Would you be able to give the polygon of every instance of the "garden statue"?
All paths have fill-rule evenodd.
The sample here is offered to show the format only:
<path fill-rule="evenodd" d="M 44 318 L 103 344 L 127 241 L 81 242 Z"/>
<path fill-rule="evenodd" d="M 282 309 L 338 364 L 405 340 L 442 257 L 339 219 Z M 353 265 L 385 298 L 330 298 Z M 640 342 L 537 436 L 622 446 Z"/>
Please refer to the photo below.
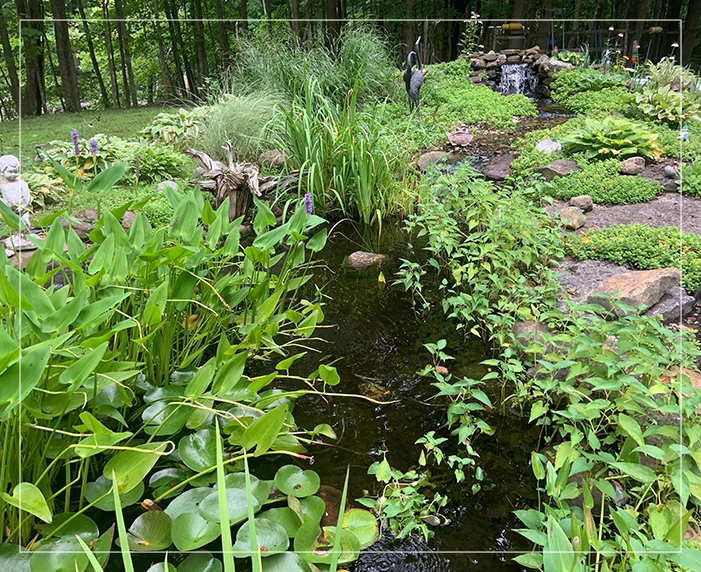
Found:
<path fill-rule="evenodd" d="M 21 226 L 20 232 L 10 237 L 4 241 L 8 250 L 34 249 L 34 245 L 22 237 L 23 232 L 28 232 L 30 228 L 28 207 L 31 200 L 30 190 L 26 182 L 19 178 L 20 168 L 19 160 L 14 155 L 5 155 L 0 158 L 0 189 L 2 201 L 20 216 Z"/>
<path fill-rule="evenodd" d="M 404 79 L 406 86 L 409 102 L 410 112 L 417 111 L 417 118 L 420 118 L 420 90 L 424 80 L 424 73 L 419 53 L 421 48 L 419 46 L 421 38 L 419 35 L 414 47 L 414 51 L 410 52 L 407 58 L 407 68 L 404 73 Z M 413 54 L 418 70 L 413 72 L 413 66 L 411 61 Z"/>

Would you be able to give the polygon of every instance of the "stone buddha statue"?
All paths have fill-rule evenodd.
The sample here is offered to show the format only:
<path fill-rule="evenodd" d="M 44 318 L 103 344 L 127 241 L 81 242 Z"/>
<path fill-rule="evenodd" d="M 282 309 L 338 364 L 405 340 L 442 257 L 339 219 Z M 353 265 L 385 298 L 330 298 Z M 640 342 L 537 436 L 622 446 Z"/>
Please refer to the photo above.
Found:
<path fill-rule="evenodd" d="M 31 200 L 30 190 L 27 184 L 19 178 L 20 168 L 19 160 L 14 155 L 5 155 L 0 157 L 0 189 L 2 201 L 19 215 L 26 231 L 30 230 L 28 206 Z"/>

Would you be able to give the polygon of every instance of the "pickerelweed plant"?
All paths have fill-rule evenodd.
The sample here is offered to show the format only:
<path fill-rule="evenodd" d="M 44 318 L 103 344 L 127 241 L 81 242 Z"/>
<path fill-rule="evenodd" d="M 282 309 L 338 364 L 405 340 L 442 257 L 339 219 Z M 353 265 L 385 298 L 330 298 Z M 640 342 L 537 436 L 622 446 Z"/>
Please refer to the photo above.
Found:
<path fill-rule="evenodd" d="M 376 539 L 375 517 L 366 512 L 343 517 L 340 545 L 334 541 L 335 527 L 318 528 L 325 504 L 316 495 L 320 476 L 293 463 L 280 467 L 271 483 L 247 473 L 247 460 L 284 455 L 303 464 L 307 447 L 336 436 L 328 424 L 308 431 L 298 427 L 292 414 L 297 397 L 323 394 L 340 380 L 335 368 L 322 364 L 307 376 L 290 374 L 290 366 L 303 355 L 323 315 L 320 303 L 299 297 L 313 255 L 324 247 L 327 232 L 320 217 L 308 214 L 301 201 L 288 204 L 280 224 L 266 203 L 255 199 L 254 238 L 248 246 L 241 245 L 238 220 L 229 221 L 227 200 L 215 211 L 197 188 L 183 198 L 168 192 L 176 211 L 169 225 L 154 229 L 140 212 L 127 233 L 119 221 L 128 206 L 102 212 L 86 246 L 72 229 L 53 222 L 44 240 L 32 238 L 38 248 L 21 271 L 0 252 L 0 427 L 0 509 L 3 541 L 29 547 L 30 553 L 0 552 L 0 568 L 9 569 L 9 558 L 30 559 L 31 568 L 85 570 L 93 556 L 102 560 L 111 546 L 113 531 L 101 531 L 90 517 L 97 511 L 115 512 L 126 568 L 130 550 L 194 550 L 221 538 L 231 544 L 231 530 L 221 522 L 237 527 L 234 556 L 251 558 L 273 556 L 293 570 L 307 570 L 307 562 L 348 562 Z M 140 502 L 145 511 L 127 527 L 120 509 Z M 10 226 L 18 227 L 17 216 L 4 207 L 1 214 Z M 95 553 L 84 554 L 76 533 Z M 293 535 L 296 554 L 287 551 Z M 284 380 L 286 392 L 274 387 Z"/>

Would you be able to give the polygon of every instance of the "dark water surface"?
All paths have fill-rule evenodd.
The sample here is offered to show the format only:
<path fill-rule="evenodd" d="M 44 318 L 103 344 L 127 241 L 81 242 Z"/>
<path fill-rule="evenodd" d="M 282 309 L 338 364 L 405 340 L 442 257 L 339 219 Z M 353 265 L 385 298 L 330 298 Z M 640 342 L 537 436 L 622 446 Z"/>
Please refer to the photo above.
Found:
<path fill-rule="evenodd" d="M 366 393 L 370 387 L 376 400 L 397 401 L 390 405 L 376 405 L 359 399 L 335 398 L 328 404 L 317 398 L 298 400 L 294 418 L 305 428 L 329 421 L 338 433 L 340 448 L 314 450 L 314 468 L 321 476 L 323 484 L 343 488 L 346 466 L 350 465 L 349 499 L 361 497 L 364 489 L 376 492 L 375 478 L 366 474 L 367 467 L 385 451 L 391 465 L 405 471 L 416 464 L 421 448 L 414 441 L 432 429 L 446 437 L 444 406 L 427 401 L 437 392 L 429 380 L 417 374 L 431 359 L 423 344 L 443 338 L 450 340 L 447 351 L 457 359 L 447 363 L 453 374 L 480 378 L 485 368 L 478 363 L 488 357 L 488 350 L 480 341 L 466 343 L 438 309 L 420 317 L 413 310 L 410 295 L 399 286 L 391 287 L 396 270 L 407 253 L 406 240 L 398 224 L 384 227 L 381 243 L 377 244 L 377 231 L 367 231 L 365 241 L 350 223 L 338 226 L 322 256 L 326 266 L 316 270 L 315 282 L 329 298 L 324 309 L 326 327 L 318 333 L 326 342 L 315 345 L 321 353 L 297 364 L 304 375 L 317 367 L 317 362 L 334 363 L 342 380 L 334 390 L 340 393 Z M 485 475 L 482 491 L 473 497 L 469 484 L 457 485 L 446 479 L 451 500 L 443 512 L 452 521 L 446 526 L 434 528 L 436 535 L 427 545 L 422 539 L 396 540 L 387 532 L 378 543 L 363 553 L 352 569 L 357 572 L 412 571 L 522 570 L 506 552 L 530 548 L 512 529 L 520 526 L 511 511 L 523 507 L 534 486 L 528 461 L 531 450 L 524 436 L 526 424 L 516 419 L 494 415 L 488 420 L 497 430 L 495 436 L 481 436 L 477 442 Z M 389 255 L 389 260 L 381 269 L 373 268 L 360 272 L 343 268 L 343 258 L 354 250 L 369 250 Z M 377 284 L 380 269 L 388 282 L 387 288 Z M 501 387 L 486 391 L 498 396 Z"/>

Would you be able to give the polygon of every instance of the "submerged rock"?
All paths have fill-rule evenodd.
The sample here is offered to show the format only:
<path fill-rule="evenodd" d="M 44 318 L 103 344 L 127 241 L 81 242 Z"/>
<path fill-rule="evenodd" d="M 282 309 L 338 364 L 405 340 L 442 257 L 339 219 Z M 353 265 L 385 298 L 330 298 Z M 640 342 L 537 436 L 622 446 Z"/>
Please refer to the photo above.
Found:
<path fill-rule="evenodd" d="M 609 310 L 612 310 L 612 300 L 610 296 L 616 294 L 615 299 L 635 308 L 643 305 L 646 310 L 656 304 L 668 290 L 679 283 L 681 276 L 679 269 L 675 268 L 665 268 L 660 269 L 641 271 L 633 271 L 614 275 L 604 282 L 602 286 L 588 296 L 588 303 L 598 304 Z M 618 309 L 614 312 L 620 316 L 625 315 L 625 311 Z"/>
<path fill-rule="evenodd" d="M 346 267 L 352 268 L 356 270 L 362 270 L 374 265 L 381 263 L 386 260 L 386 255 L 360 251 L 356 251 L 346 257 L 343 264 Z"/>
<path fill-rule="evenodd" d="M 637 156 L 626 159 L 621 162 L 620 172 L 625 175 L 634 175 L 642 173 L 645 169 L 645 158 Z"/>
<path fill-rule="evenodd" d="M 559 159 L 547 165 L 535 168 L 535 172 L 542 174 L 546 181 L 551 181 L 555 178 L 569 175 L 571 173 L 579 170 L 576 162 L 569 160 Z"/>
<path fill-rule="evenodd" d="M 579 195 L 570 199 L 569 204 L 570 206 L 579 208 L 584 212 L 588 212 L 592 210 L 594 206 L 593 200 L 591 196 L 587 195 Z"/>
<path fill-rule="evenodd" d="M 484 166 L 483 171 L 486 178 L 495 181 L 503 181 L 507 176 L 511 174 L 511 164 L 514 159 L 514 155 L 510 153 L 506 153 L 504 154 L 495 156 Z"/>

